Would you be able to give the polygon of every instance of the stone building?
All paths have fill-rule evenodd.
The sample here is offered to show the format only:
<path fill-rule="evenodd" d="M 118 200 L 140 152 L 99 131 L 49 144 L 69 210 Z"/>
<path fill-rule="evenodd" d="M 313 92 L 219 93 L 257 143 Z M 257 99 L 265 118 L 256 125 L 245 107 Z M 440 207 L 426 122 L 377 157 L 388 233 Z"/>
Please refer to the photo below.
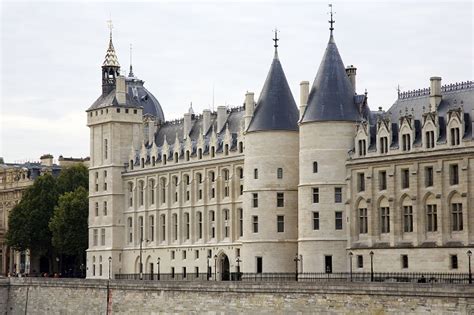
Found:
<path fill-rule="evenodd" d="M 474 86 L 472 82 L 442 86 L 439 78 L 432 78 L 431 89 L 399 93 L 398 99 L 388 112 L 369 110 L 367 94 L 356 93 L 356 67 L 345 67 L 335 42 L 331 18 L 330 39 L 311 90 L 308 81 L 301 82 L 299 111 L 289 87 L 278 54 L 276 37 L 273 60 L 258 100 L 254 100 L 254 93 L 246 92 L 244 105 L 231 108 L 223 106 L 196 115 L 191 106 L 182 119 L 166 121 L 159 102 L 144 86 L 144 82 L 134 75 L 131 66 L 128 76 L 122 76 L 111 36 L 102 69 L 102 93 L 87 111 L 91 145 L 90 182 L 89 245 L 87 253 L 87 278 L 106 278 L 110 274 L 168 274 L 177 278 L 214 277 L 225 280 L 230 278 L 229 272 L 259 273 L 272 272 L 344 272 L 350 269 L 367 271 L 369 259 L 375 260 L 376 271 L 467 271 L 466 251 L 474 242 L 473 184 L 474 144 L 473 138 Z"/>

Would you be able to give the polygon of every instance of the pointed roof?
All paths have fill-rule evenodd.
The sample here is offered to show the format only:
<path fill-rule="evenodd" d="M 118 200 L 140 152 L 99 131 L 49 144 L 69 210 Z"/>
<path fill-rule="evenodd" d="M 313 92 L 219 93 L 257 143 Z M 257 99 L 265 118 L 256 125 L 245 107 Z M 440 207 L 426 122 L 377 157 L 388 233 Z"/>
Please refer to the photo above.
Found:
<path fill-rule="evenodd" d="M 116 67 L 120 67 L 118 60 L 113 44 L 112 39 L 112 35 L 110 35 L 109 46 L 106 53 L 104 61 L 102 66 L 105 67 L 109 66 Z"/>
<path fill-rule="evenodd" d="M 254 115 L 246 132 L 277 130 L 298 130 L 298 123 L 299 113 L 280 62 L 277 51 L 276 46 L 274 58 L 259 98 Z"/>
<path fill-rule="evenodd" d="M 360 114 L 354 98 L 355 96 L 355 91 L 347 75 L 343 62 L 339 53 L 331 31 L 330 38 L 311 90 L 309 95 L 308 102 L 305 112 L 301 120 L 302 123 L 316 121 L 356 121 L 360 119 Z"/>

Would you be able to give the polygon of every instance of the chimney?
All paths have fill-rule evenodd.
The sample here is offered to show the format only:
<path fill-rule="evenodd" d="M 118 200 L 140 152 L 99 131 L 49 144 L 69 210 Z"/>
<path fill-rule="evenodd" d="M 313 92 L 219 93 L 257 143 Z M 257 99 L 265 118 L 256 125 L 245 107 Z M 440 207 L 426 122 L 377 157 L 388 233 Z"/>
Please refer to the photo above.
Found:
<path fill-rule="evenodd" d="M 119 105 L 125 105 L 126 103 L 126 90 L 125 77 L 123 76 L 118 76 L 116 80 L 116 98 Z"/>
<path fill-rule="evenodd" d="M 441 77 L 431 77 L 430 80 L 430 111 L 434 113 L 437 109 L 440 103 L 442 98 L 441 93 Z"/>
<path fill-rule="evenodd" d="M 224 127 L 225 122 L 227 118 L 227 110 L 225 106 L 218 106 L 217 111 L 217 133 L 221 132 L 222 128 Z"/>
<path fill-rule="evenodd" d="M 154 137 L 156 130 L 156 122 L 152 119 L 151 118 L 148 122 L 148 141 L 149 143 L 153 143 L 154 141 Z"/>
<path fill-rule="evenodd" d="M 303 115 L 307 105 L 309 93 L 309 81 L 301 81 L 300 86 L 300 108 L 299 106 L 300 114 L 300 119 L 301 119 Z"/>
<path fill-rule="evenodd" d="M 354 89 L 354 92 L 356 92 L 356 74 L 357 68 L 356 68 L 352 65 L 351 65 L 346 68 L 346 73 Z"/>
<path fill-rule="evenodd" d="M 210 127 L 210 123 L 211 113 L 209 109 L 205 109 L 204 111 L 203 109 L 203 127 L 202 125 L 203 131 L 203 135 L 207 135 L 206 134 Z"/>
<path fill-rule="evenodd" d="M 187 139 L 189 135 L 191 127 L 191 113 L 185 113 L 184 115 L 183 132 L 183 139 Z"/>
<path fill-rule="evenodd" d="M 52 166 L 53 164 L 53 156 L 50 154 L 45 154 L 40 157 L 41 165 L 44 166 Z"/>
<path fill-rule="evenodd" d="M 247 92 L 245 96 L 245 114 L 244 118 L 245 122 L 245 129 L 246 131 L 252 119 L 254 111 L 255 104 L 254 97 L 254 93 L 252 92 Z"/>

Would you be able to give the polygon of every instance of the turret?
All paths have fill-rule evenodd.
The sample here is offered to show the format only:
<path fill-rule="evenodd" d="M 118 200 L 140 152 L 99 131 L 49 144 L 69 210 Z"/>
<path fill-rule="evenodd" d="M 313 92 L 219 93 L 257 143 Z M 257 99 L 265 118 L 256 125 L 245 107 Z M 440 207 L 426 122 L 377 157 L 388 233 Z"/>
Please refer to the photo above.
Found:
<path fill-rule="evenodd" d="M 116 79 L 120 74 L 120 65 L 113 45 L 112 38 L 112 26 L 111 22 L 109 23 L 110 31 L 109 46 L 106 53 L 104 61 L 102 67 L 102 94 L 105 95 L 109 94 L 115 87 L 116 83 Z"/>

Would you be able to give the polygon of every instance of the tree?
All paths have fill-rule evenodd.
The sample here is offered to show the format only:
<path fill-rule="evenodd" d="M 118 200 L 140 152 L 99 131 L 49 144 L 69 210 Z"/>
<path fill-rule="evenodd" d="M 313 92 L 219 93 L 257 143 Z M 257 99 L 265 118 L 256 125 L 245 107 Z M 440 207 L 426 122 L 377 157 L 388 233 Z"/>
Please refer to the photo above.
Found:
<path fill-rule="evenodd" d="M 89 183 L 89 178 L 88 171 L 87 167 L 82 164 L 76 164 L 62 169 L 57 179 L 58 190 L 61 195 L 62 193 L 75 191 L 79 187 L 84 187 L 87 191 Z"/>
<path fill-rule="evenodd" d="M 49 224 L 49 227 L 52 233 L 52 242 L 54 247 L 61 253 L 67 255 L 74 256 L 81 261 L 86 249 L 88 245 L 88 191 L 83 187 L 79 187 L 72 192 L 67 192 L 59 197 L 58 205 L 54 208 L 54 212 Z"/>

